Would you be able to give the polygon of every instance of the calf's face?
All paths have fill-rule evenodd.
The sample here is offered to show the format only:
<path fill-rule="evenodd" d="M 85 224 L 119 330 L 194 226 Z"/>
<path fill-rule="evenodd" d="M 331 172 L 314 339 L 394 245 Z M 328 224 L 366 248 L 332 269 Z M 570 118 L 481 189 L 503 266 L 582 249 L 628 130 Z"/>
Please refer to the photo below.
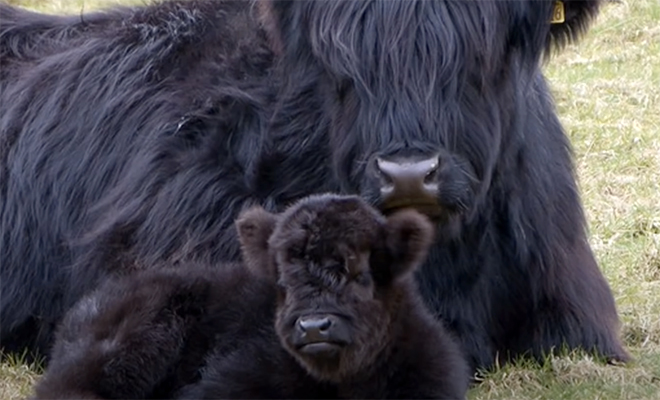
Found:
<path fill-rule="evenodd" d="M 284 347 L 307 371 L 318 379 L 336 382 L 369 368 L 390 342 L 393 336 L 402 297 L 411 286 L 400 284 L 402 276 L 410 273 L 416 265 L 422 262 L 432 238 L 432 227 L 425 217 L 412 210 L 398 212 L 386 219 L 358 197 L 350 196 L 323 195 L 306 198 L 280 215 L 271 214 L 260 208 L 253 208 L 242 214 L 237 223 L 246 265 L 259 275 L 267 277 L 279 286 L 275 329 Z"/>

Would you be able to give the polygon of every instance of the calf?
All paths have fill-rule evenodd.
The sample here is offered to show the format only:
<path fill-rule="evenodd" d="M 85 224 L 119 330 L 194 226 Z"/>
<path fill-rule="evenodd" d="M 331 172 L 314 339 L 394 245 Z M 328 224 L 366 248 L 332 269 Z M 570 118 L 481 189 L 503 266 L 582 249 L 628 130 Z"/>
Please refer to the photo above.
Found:
<path fill-rule="evenodd" d="M 205 265 L 153 269 L 110 281 L 80 301 L 66 317 L 58 332 L 51 364 L 36 388 L 36 398 L 162 398 L 464 398 L 469 382 L 469 368 L 457 344 L 425 308 L 412 274 L 423 260 L 432 240 L 432 227 L 425 217 L 412 210 L 400 211 L 386 218 L 355 196 L 322 195 L 305 198 L 278 215 L 257 207 L 244 211 L 236 222 L 242 250 L 243 264 Z"/>

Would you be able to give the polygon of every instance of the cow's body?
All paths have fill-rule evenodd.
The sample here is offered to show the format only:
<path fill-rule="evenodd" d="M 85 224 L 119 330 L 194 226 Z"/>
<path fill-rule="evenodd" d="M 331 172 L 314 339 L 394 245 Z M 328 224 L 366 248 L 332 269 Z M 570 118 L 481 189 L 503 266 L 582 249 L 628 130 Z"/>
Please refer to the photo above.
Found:
<path fill-rule="evenodd" d="M 429 1 L 277 1 L 252 3 L 199 0 L 170 2 L 81 18 L 36 16 L 0 9 L 0 52 L 2 56 L 0 138 L 0 230 L 2 346 L 9 350 L 25 347 L 47 350 L 55 324 L 73 303 L 109 275 L 179 261 L 219 262 L 238 258 L 238 245 L 232 222 L 242 208 L 256 203 L 274 211 L 307 194 L 329 191 L 359 194 L 386 212 L 410 205 L 425 212 L 438 222 L 437 242 L 417 277 L 428 305 L 460 338 L 474 366 L 491 366 L 496 356 L 539 355 L 563 344 L 591 349 L 613 359 L 628 359 L 617 335 L 618 323 L 613 297 L 589 247 L 567 139 L 560 124 L 539 65 L 551 42 L 577 37 L 597 10 L 598 1 L 565 1 L 568 19 L 564 25 L 548 24 L 554 1 L 443 2 Z"/>

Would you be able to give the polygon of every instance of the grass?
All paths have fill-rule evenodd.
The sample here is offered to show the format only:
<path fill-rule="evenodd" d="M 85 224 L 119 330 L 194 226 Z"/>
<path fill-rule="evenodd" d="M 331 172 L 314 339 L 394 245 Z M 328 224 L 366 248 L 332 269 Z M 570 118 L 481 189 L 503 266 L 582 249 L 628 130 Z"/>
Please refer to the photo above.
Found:
<path fill-rule="evenodd" d="M 41 369 L 39 365 L 27 363 L 24 356 L 16 356 L 11 354 L 6 356 L 6 360 L 0 363 L 0 399 L 6 400 L 23 399 L 31 394 L 31 389 L 37 380 Z"/>
<path fill-rule="evenodd" d="M 602 268 L 612 287 L 622 320 L 622 333 L 625 343 L 635 360 L 627 366 L 604 365 L 579 352 L 560 357 L 551 357 L 541 366 L 524 361 L 486 373 L 482 383 L 474 387 L 469 394 L 469 400 L 504 399 L 524 400 L 529 399 L 660 399 L 660 0 L 626 0 L 608 4 L 590 32 L 578 45 L 570 46 L 552 59 L 546 69 L 562 120 L 574 145 L 579 182 L 590 227 L 590 240 Z M 0 399 L 25 398 L 38 375 L 38 369 L 15 359 L 0 365 Z M 81 12 L 83 2 L 85 11 L 120 0 L 9 0 L 46 12 Z"/>
<path fill-rule="evenodd" d="M 473 400 L 498 399 L 660 399 L 660 0 L 627 0 L 620 3 L 608 4 L 587 37 L 578 44 L 567 48 L 550 62 L 545 69 L 556 99 L 559 113 L 573 143 L 580 187 L 590 227 L 590 240 L 601 267 L 612 287 L 622 321 L 622 333 L 626 346 L 636 360 L 627 366 L 606 366 L 581 353 L 547 359 L 542 367 L 525 362 L 496 369 L 486 375 L 484 382 L 471 391 L 469 398 Z"/>

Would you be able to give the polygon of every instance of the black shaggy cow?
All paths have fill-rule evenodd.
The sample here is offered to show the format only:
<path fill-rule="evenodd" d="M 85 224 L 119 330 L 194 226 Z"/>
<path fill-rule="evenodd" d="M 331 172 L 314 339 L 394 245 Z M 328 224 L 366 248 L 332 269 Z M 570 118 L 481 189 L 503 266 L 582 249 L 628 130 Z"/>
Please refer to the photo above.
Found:
<path fill-rule="evenodd" d="M 163 266 L 109 281 L 75 304 L 59 328 L 50 366 L 34 390 L 38 399 L 102 398 L 292 398 L 341 398 L 464 399 L 470 378 L 468 366 L 457 344 L 425 307 L 411 272 L 423 261 L 433 238 L 433 227 L 427 219 L 413 210 L 398 211 L 386 219 L 357 196 L 322 195 L 304 198 L 279 215 L 255 206 L 240 215 L 237 224 L 245 266 L 233 264 L 209 267 L 193 265 L 171 270 Z"/>
<path fill-rule="evenodd" d="M 473 366 L 487 367 L 497 359 L 527 354 L 538 357 L 558 347 L 583 348 L 616 360 L 629 359 L 618 337 L 618 319 L 613 297 L 588 245 L 583 212 L 575 181 L 569 143 L 560 124 L 540 65 L 548 53 L 583 33 L 599 8 L 600 0 L 565 0 L 565 22 L 551 25 L 555 0 L 448 1 L 414 0 L 217 1 L 176 1 L 77 17 L 48 17 L 0 7 L 0 53 L 7 71 L 0 81 L 0 233 L 2 346 L 9 350 L 24 347 L 46 350 L 56 323 L 76 300 L 111 275 L 193 260 L 210 263 L 238 258 L 239 246 L 231 223 L 243 207 L 258 204 L 274 212 L 303 196 L 324 191 L 358 194 L 387 214 L 411 206 L 435 219 L 437 242 L 417 276 L 427 305 L 460 337 Z"/>

